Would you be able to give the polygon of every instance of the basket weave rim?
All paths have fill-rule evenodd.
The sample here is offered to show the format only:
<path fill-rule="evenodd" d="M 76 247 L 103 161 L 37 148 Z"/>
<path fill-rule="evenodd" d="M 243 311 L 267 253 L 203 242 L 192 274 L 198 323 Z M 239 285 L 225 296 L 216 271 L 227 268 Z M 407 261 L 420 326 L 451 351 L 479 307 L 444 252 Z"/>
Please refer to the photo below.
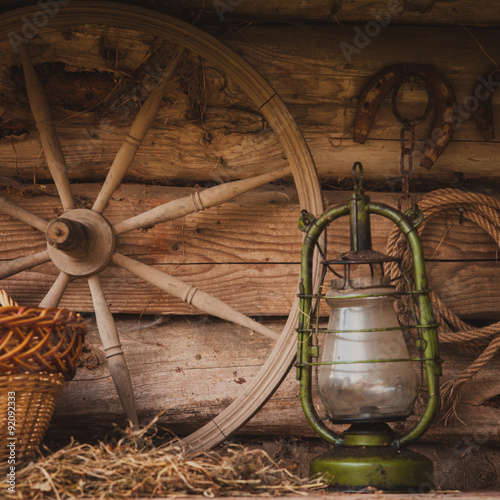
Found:
<path fill-rule="evenodd" d="M 86 333 L 86 326 L 79 314 L 64 308 L 49 308 L 14 306 L 0 307 L 0 373 L 45 372 L 61 372 L 68 380 L 74 376 L 76 369 L 76 362 L 81 352 L 84 337 Z"/>
<path fill-rule="evenodd" d="M 40 319 L 40 325 L 49 324 L 56 322 L 70 324 L 81 324 L 81 317 L 79 313 L 76 313 L 65 308 L 44 308 L 29 306 L 0 306 L 0 326 L 5 323 L 9 322 L 17 326 L 21 326 L 26 323 L 31 323 L 35 318 Z M 17 316 L 12 316 L 13 312 Z M 11 313 L 10 317 L 8 313 Z"/>

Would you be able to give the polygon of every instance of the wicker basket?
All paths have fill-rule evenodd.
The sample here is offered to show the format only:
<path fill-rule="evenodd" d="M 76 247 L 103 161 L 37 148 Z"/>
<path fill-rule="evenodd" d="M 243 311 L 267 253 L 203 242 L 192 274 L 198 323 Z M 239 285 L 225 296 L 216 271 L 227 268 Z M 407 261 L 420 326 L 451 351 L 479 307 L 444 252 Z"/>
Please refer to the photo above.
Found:
<path fill-rule="evenodd" d="M 16 463 L 32 456 L 37 452 L 50 422 L 57 401 L 63 389 L 65 378 L 60 374 L 13 374 L 0 376 L 0 406 L 2 413 L 0 417 L 0 428 L 6 432 L 0 440 L 0 462 L 7 461 L 11 450 L 7 446 L 14 442 L 13 455 Z M 15 433 L 16 441 L 10 441 L 8 431 L 8 394 L 15 392 Z"/>
<path fill-rule="evenodd" d="M 77 361 L 80 355 L 86 329 L 80 316 L 65 309 L 52 309 L 28 308 L 11 305 L 7 307 L 0 307 L 0 430 L 0 462 L 6 461 L 10 456 L 15 457 L 16 463 L 31 457 L 38 449 L 50 422 L 58 398 L 62 391 L 65 380 L 70 380 L 75 374 Z M 0 293 L 0 303 L 5 303 L 5 298 Z M 15 417 L 15 427 L 10 424 Z M 14 435 L 9 435 L 11 429 Z"/>

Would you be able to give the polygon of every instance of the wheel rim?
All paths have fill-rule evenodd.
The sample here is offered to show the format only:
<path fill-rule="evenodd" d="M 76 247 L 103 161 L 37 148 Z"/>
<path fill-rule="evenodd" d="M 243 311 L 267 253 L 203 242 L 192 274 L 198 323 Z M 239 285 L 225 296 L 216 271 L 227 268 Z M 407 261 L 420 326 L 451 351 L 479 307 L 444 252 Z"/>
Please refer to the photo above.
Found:
<path fill-rule="evenodd" d="M 184 23 L 170 17 L 132 6 L 101 2 L 73 2 L 62 8 L 50 21 L 48 28 L 59 28 L 75 24 L 91 24 L 112 26 L 145 32 L 169 41 L 192 52 L 206 60 L 216 68 L 235 81 L 259 109 L 270 125 L 286 153 L 297 191 L 301 207 L 316 215 L 322 212 L 321 195 L 315 169 L 307 146 L 294 120 L 273 88 L 246 62 L 210 36 Z M 294 299 L 290 314 L 283 330 L 264 365 L 240 395 L 212 421 L 184 439 L 185 444 L 194 450 L 210 448 L 223 440 L 251 418 L 269 398 L 286 374 L 294 358 L 296 349 L 295 331 L 298 314 L 298 300 Z M 29 19 L 41 9 L 36 6 L 4 14 L 0 28 L 2 35 L 7 36 L 11 33 L 22 33 L 24 19 Z M 40 306 L 46 307 L 59 301 L 73 273 L 64 263 L 59 264 L 61 273 Z M 81 271 L 79 276 L 88 276 L 95 309 L 99 309 L 105 301 L 95 269 Z M 0 210 L 39 229 L 46 229 L 44 222 L 11 207 L 7 201 L 0 203 Z M 52 258 L 60 251 L 51 249 L 46 253 L 34 254 L 27 262 L 19 262 L 16 266 L 26 269 Z M 120 357 L 120 350 L 113 346 L 113 339 L 107 339 L 110 346 L 107 355 Z M 111 324 L 109 308 L 105 308 L 100 317 L 106 326 Z M 129 263 L 123 256 L 115 253 L 114 262 L 126 268 Z M 74 209 L 68 200 L 65 218 Z M 124 365 L 119 363 L 115 370 L 122 370 Z M 102 212 L 102 206 L 98 206 L 97 212 Z M 23 52 L 24 44 L 18 48 Z"/>

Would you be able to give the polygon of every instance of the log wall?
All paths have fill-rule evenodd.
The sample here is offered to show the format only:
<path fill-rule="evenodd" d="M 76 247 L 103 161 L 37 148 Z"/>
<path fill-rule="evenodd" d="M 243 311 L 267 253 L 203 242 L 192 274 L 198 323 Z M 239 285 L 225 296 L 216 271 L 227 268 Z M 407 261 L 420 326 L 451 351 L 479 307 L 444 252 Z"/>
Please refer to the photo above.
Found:
<path fill-rule="evenodd" d="M 122 235 L 117 240 L 122 253 L 163 270 L 217 296 L 245 314 L 263 316 L 281 316 L 289 310 L 298 282 L 302 236 L 296 225 L 301 211 L 294 190 L 289 186 L 255 190 L 221 206 L 181 219 L 159 225 L 145 232 L 136 231 Z M 431 286 L 452 310 L 459 311 L 462 318 L 500 319 L 498 304 L 500 293 L 500 266 L 497 261 L 497 245 L 489 234 L 468 220 L 460 221 L 458 216 L 448 216 L 431 220 L 423 234 L 424 249 Z M 191 315 L 197 313 L 194 309 L 130 275 L 120 268 L 112 266 L 102 274 L 103 285 L 113 312 L 135 314 Z M 197 189 L 126 184 L 119 188 L 105 213 L 111 224 L 132 217 L 168 201 L 186 196 Z M 0 241 L 3 259 L 11 259 L 42 251 L 47 246 L 44 235 L 7 216 L 0 216 Z M 5 279 L 2 284 L 20 303 L 38 303 L 59 273 L 50 263 Z M 50 185 L 41 192 L 27 198 L 8 194 L 19 205 L 47 219 L 52 217 L 55 193 Z M 93 311 L 85 280 L 78 280 L 70 284 L 68 295 L 63 297 L 61 306 L 87 312 Z M 328 249 L 333 256 L 349 250 L 348 219 L 341 219 L 329 230 Z M 373 217 L 373 248 L 384 253 L 391 224 L 387 219 Z M 325 192 L 324 200 L 327 205 L 347 202 L 349 192 Z M 398 194 L 371 192 L 372 199 L 397 207 Z M 93 199 L 100 185 L 78 184 L 78 194 L 84 199 Z M 424 194 L 415 194 L 416 199 Z"/>
<path fill-rule="evenodd" d="M 381 183 L 379 187 L 386 190 L 400 189 L 394 178 L 399 176 L 400 140 L 401 126 L 392 115 L 390 98 L 385 99 L 364 145 L 353 142 L 353 125 L 358 96 L 369 77 L 384 67 L 398 62 L 431 64 L 446 78 L 455 90 L 457 101 L 457 116 L 461 122 L 445 152 L 430 170 L 417 168 L 412 179 L 413 183 L 425 182 L 426 190 L 442 185 L 462 187 L 477 186 L 487 189 L 498 182 L 497 154 L 498 139 L 484 142 L 469 111 L 468 97 L 473 96 L 478 77 L 492 71 L 494 61 L 500 61 L 497 30 L 466 30 L 462 27 L 438 28 L 389 26 L 346 60 L 342 52 L 342 43 L 355 47 L 356 32 L 352 26 L 256 26 L 219 33 L 218 38 L 255 66 L 269 81 L 286 103 L 305 136 L 325 187 L 336 185 L 349 176 L 353 161 L 364 161 L 366 178 Z M 258 174 L 269 168 L 281 168 L 285 164 L 282 150 L 255 107 L 210 67 L 198 67 L 193 61 L 186 71 L 200 72 L 207 90 L 204 99 L 203 126 L 186 120 L 184 115 L 196 98 L 185 94 L 187 82 L 180 80 L 174 84 L 167 97 L 168 106 L 164 108 L 139 153 L 131 171 L 131 177 L 140 181 L 186 182 L 218 182 Z M 81 114 L 82 108 L 60 108 L 76 91 L 70 82 L 62 81 L 53 102 L 57 108 L 58 130 L 63 140 L 71 176 L 75 179 L 101 178 L 129 125 L 133 110 L 114 112 L 117 105 L 113 98 L 95 112 Z M 29 109 L 18 94 L 7 87 L 8 93 L 3 105 L 11 121 L 18 120 L 22 126 L 10 134 L 10 139 L 0 144 L 0 155 L 4 174 L 32 180 L 33 172 L 41 183 L 50 178 L 29 117 Z M 76 32 L 69 41 L 55 34 L 51 35 L 59 51 L 58 56 L 64 61 L 78 49 L 81 54 L 80 62 L 88 71 L 108 69 L 93 90 L 96 99 L 108 96 L 111 76 L 105 60 L 87 55 L 89 49 L 99 42 L 97 35 L 86 30 L 87 46 Z M 120 63 L 124 71 L 129 71 L 149 50 L 149 40 L 134 39 L 134 33 L 122 31 L 114 34 L 122 45 L 133 45 Z M 401 102 L 414 111 L 425 107 L 425 93 L 416 85 L 414 89 L 403 89 Z M 431 134 L 433 114 L 416 129 L 416 139 L 421 142 Z M 125 79 L 115 98 L 126 100 L 137 81 Z M 493 126 L 500 129 L 500 105 L 493 97 Z M 3 62 L 16 64 L 12 52 L 5 41 Z M 47 58 L 42 52 L 34 61 L 43 64 Z M 62 78 L 60 74 L 47 85 L 55 84 Z"/>
<path fill-rule="evenodd" d="M 479 10 L 470 2 L 431 2 L 419 12 L 406 1 L 404 11 L 393 19 L 403 23 L 429 23 L 439 14 L 442 23 L 456 26 L 403 26 L 391 23 L 359 50 L 354 21 L 362 31 L 371 19 L 360 2 L 308 2 L 306 16 L 302 2 L 244 2 L 227 14 L 239 22 L 255 15 L 256 22 L 232 25 L 230 18 L 213 22 L 213 11 L 202 14 L 205 29 L 254 65 L 266 77 L 286 103 L 305 136 L 321 178 L 326 205 L 346 202 L 350 185 L 349 176 L 353 161 L 362 161 L 372 197 L 396 207 L 399 194 L 400 127 L 391 114 L 390 99 L 385 100 L 364 146 L 353 142 L 353 122 L 359 93 L 371 75 L 385 66 L 399 62 L 432 64 L 452 84 L 464 117 L 450 144 L 430 171 L 416 167 L 410 182 L 417 198 L 436 187 L 456 187 L 498 196 L 500 140 L 484 141 L 464 106 L 480 75 L 487 74 L 500 59 L 500 31 L 492 27 L 500 18 L 496 1 Z M 115 315 L 132 374 L 142 420 L 164 408 L 164 422 L 181 435 L 191 432 L 227 406 L 264 363 L 271 343 L 238 327 L 197 315 L 196 311 L 112 266 L 102 275 L 105 294 Z M 278 184 L 249 193 L 223 206 L 141 232 L 120 236 L 120 250 L 216 295 L 247 315 L 255 316 L 279 331 L 288 315 L 298 280 L 301 236 L 295 225 L 301 210 L 290 177 Z M 287 165 L 282 149 L 255 106 L 211 68 L 188 59 L 182 78 L 176 79 L 124 185 L 116 193 L 105 215 L 113 222 L 212 184 L 250 176 Z M 50 54 L 35 50 L 35 61 L 45 82 L 63 82 L 51 98 L 72 177 L 81 207 L 93 199 L 133 114 L 119 119 L 110 110 L 110 102 L 88 112 L 85 99 L 97 101 L 109 93 L 117 73 L 130 71 L 147 53 L 152 39 L 131 32 L 109 33 L 109 40 L 120 39 L 113 48 L 120 55 L 119 69 L 89 50 L 100 38 L 93 31 L 53 34 L 62 67 L 47 67 Z M 483 322 L 500 320 L 500 271 L 497 244 L 485 232 L 469 222 L 446 216 L 429 223 L 423 238 L 431 286 L 463 319 Z M 11 71 L 1 73 L 2 137 L 0 141 L 1 193 L 49 220 L 60 213 L 23 92 L 14 57 L 1 40 L 0 62 Z M 72 282 L 61 305 L 83 311 L 91 326 L 87 349 L 76 379 L 68 384 L 56 414 L 53 433 L 78 433 L 81 428 L 98 436 L 122 415 L 94 326 L 87 284 L 81 280 Z M 462 422 L 436 423 L 424 438 L 429 442 L 459 442 L 474 438 L 498 446 L 499 356 L 465 387 L 457 411 Z M 291 373 L 262 411 L 240 431 L 252 435 L 312 435 L 300 411 L 297 383 Z M 6 260 L 44 249 L 43 235 L 0 215 L 0 256 Z M 20 303 L 38 303 L 58 274 L 51 265 L 44 265 L 1 282 Z M 188 115 L 196 98 L 186 90 L 186 76 L 193 69 L 206 85 L 203 117 Z M 456 376 L 474 359 L 447 348 L 443 352 L 446 381 Z M 348 249 L 347 225 L 344 220 L 329 231 L 329 249 L 332 254 Z M 426 95 L 417 84 L 403 90 L 402 99 L 407 110 L 421 109 Z M 63 79 L 81 70 L 94 95 L 79 92 L 80 109 L 70 97 L 81 90 Z M 374 248 L 385 250 L 388 223 L 374 218 Z M 125 79 L 115 98 L 126 97 L 137 82 Z M 500 131 L 500 99 L 493 99 L 493 125 Z M 258 24 L 259 15 L 266 19 L 277 14 L 288 23 Z M 200 7 L 200 2 L 180 2 L 183 15 Z M 429 134 L 431 118 L 416 130 L 421 141 Z M 76 49 L 80 68 L 66 65 Z M 487 29 L 465 29 L 460 23 L 491 26 Z M 386 2 L 369 2 L 374 10 L 386 8 Z M 298 17 L 323 21 L 315 24 L 296 22 Z M 345 57 L 346 44 L 358 49 Z M 111 112 L 113 127 L 105 126 Z"/>
<path fill-rule="evenodd" d="M 315 22 L 342 24 L 349 23 L 366 23 L 379 16 L 386 22 L 405 24 L 455 25 L 496 26 L 500 23 L 500 9 L 496 0 L 484 0 L 479 8 L 475 0 L 456 0 L 452 2 L 445 0 L 312 0 L 299 0 L 295 1 L 279 0 L 152 0 L 145 2 L 138 0 L 120 0 L 120 2 L 144 6 L 191 21 L 202 21 L 208 23 L 236 23 L 252 21 L 293 22 L 304 19 Z M 37 3 L 32 0 L 0 0 L 0 11 Z"/>
<path fill-rule="evenodd" d="M 265 361 L 273 344 L 267 340 L 238 327 L 197 315 L 196 311 L 115 268 L 110 268 L 102 276 L 104 290 L 113 311 L 119 315 L 118 327 L 131 370 L 142 419 L 150 418 L 163 409 L 169 426 L 180 434 L 189 433 L 214 416 L 234 399 Z M 216 295 L 244 313 L 258 318 L 277 331 L 283 328 L 283 321 L 275 317 L 286 315 L 295 293 L 299 270 L 300 234 L 295 224 L 301 209 L 288 186 L 245 194 L 224 206 L 173 224 L 161 225 L 147 232 L 125 235 L 119 243 L 123 252 L 166 271 Z M 469 221 L 460 222 L 459 217 L 449 216 L 429 223 L 423 235 L 431 287 L 464 319 L 498 319 L 498 277 L 497 247 L 490 236 Z M 78 427 L 99 434 L 115 420 L 121 421 L 121 409 L 105 364 L 105 356 L 93 326 L 79 374 L 68 386 L 58 408 L 56 421 L 69 433 L 78 433 Z M 458 413 L 462 422 L 454 420 L 448 425 L 436 424 L 424 439 L 452 442 L 479 431 L 492 443 L 500 442 L 498 431 L 498 362 L 491 362 L 474 381 L 466 385 Z M 273 435 L 290 433 L 310 436 L 311 432 L 302 415 L 298 398 L 298 387 L 292 372 L 276 394 L 241 432 L 249 434 Z M 193 190 L 189 188 L 125 185 L 120 188 L 106 213 L 113 222 Z M 48 264 L 3 281 L 3 285 L 22 303 L 37 303 L 57 276 L 55 268 Z M 2 246 L 5 258 L 43 249 L 43 237 L 3 216 L 1 222 Z M 77 280 L 70 285 L 70 293 L 63 298 L 62 306 L 88 312 L 84 315 L 92 323 L 91 303 L 85 280 Z M 448 348 L 443 351 L 445 381 L 457 376 L 474 358 Z M 328 239 L 330 251 L 336 254 L 348 248 L 346 220 L 332 226 Z M 53 198 L 44 194 L 17 200 L 19 204 L 45 217 L 49 217 Z M 373 218 L 373 247 L 383 252 L 390 224 L 383 219 Z M 394 206 L 398 203 L 396 194 L 370 193 L 373 197 Z M 345 202 L 349 193 L 328 192 L 324 202 Z M 97 187 L 90 185 L 79 185 L 82 196 L 91 198 Z"/>

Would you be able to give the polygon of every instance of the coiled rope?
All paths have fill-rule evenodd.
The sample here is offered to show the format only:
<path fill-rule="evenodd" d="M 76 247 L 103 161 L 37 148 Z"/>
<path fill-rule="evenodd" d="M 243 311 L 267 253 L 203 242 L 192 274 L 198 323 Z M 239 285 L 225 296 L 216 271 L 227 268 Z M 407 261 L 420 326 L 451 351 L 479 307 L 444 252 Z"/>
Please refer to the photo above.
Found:
<path fill-rule="evenodd" d="M 464 352 L 475 354 L 482 350 L 481 354 L 458 376 L 442 385 L 441 390 L 443 413 L 443 419 L 446 423 L 452 415 L 456 416 L 456 406 L 460 398 L 460 387 L 475 376 L 495 355 L 500 349 L 500 322 L 480 328 L 476 328 L 464 322 L 452 311 L 443 302 L 435 293 L 431 291 L 431 298 L 436 319 L 440 326 L 438 328 L 440 344 L 450 344 Z M 420 235 L 423 231 L 427 222 L 436 217 L 451 215 L 457 215 L 473 222 L 490 234 L 500 248 L 500 201 L 487 195 L 466 192 L 454 189 L 443 189 L 427 193 L 418 204 L 424 215 L 424 220 L 418 229 Z M 408 272 L 411 268 L 411 253 L 404 237 L 395 226 L 390 235 L 387 247 L 387 254 L 402 258 L 403 269 Z M 401 301 L 398 305 L 398 313 L 402 322 L 408 322 L 408 308 Z M 387 266 L 386 272 L 394 279 L 400 274 L 397 264 L 392 263 Z"/>

